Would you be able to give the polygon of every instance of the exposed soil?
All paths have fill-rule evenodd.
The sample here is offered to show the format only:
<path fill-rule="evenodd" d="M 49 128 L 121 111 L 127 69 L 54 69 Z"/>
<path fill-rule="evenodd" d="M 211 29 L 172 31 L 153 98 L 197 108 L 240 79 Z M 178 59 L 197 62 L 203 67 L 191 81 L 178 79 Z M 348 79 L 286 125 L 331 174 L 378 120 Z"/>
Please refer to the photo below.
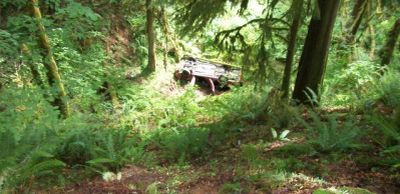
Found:
<path fill-rule="evenodd" d="M 354 161 L 344 161 L 340 163 L 327 165 L 326 169 L 329 176 L 324 177 L 325 183 L 315 183 L 309 180 L 297 177 L 290 178 L 280 185 L 282 186 L 271 191 L 259 190 L 257 185 L 252 185 L 243 178 L 236 177 L 234 172 L 222 168 L 236 165 L 234 164 L 219 164 L 217 173 L 210 176 L 211 168 L 208 163 L 204 166 L 192 167 L 176 174 L 172 173 L 162 173 L 150 171 L 145 168 L 136 166 L 129 166 L 122 170 L 122 179 L 119 181 L 106 182 L 100 178 L 70 186 L 64 189 L 63 193 L 74 193 L 78 194 L 91 193 L 97 194 L 110 193 L 148 193 L 149 186 L 155 184 L 159 193 L 166 193 L 172 189 L 177 193 L 204 194 L 212 194 L 221 193 L 225 184 L 229 183 L 238 182 L 243 188 L 242 193 L 263 193 L 284 194 L 288 193 L 301 194 L 308 194 L 319 188 L 340 187 L 344 186 L 367 189 L 376 193 L 400 193 L 400 184 L 392 177 L 388 177 L 382 172 L 372 172 L 369 170 L 360 168 Z M 182 173 L 187 175 L 194 174 L 199 174 L 194 178 L 189 178 L 174 188 L 167 188 L 166 184 L 177 176 L 182 175 Z M 300 172 L 307 175 L 311 172 Z M 311 174 L 309 179 L 313 179 Z M 314 161 L 316 166 L 318 162 Z M 224 163 L 229 161 L 222 161 Z"/>
<path fill-rule="evenodd" d="M 380 166 L 374 169 L 374 164 L 368 161 L 363 161 L 363 158 L 374 161 L 379 159 L 379 152 L 378 148 L 374 148 L 375 151 L 349 153 L 337 162 L 330 161 L 330 157 L 323 155 L 318 155 L 311 157 L 300 155 L 297 159 L 308 167 L 298 169 L 293 172 L 295 176 L 287 178 L 279 183 L 277 187 L 268 179 L 261 179 L 258 181 L 251 181 L 247 172 L 247 164 L 242 162 L 240 147 L 235 147 L 227 146 L 227 148 L 217 151 L 206 159 L 202 158 L 201 161 L 192 161 L 188 168 L 176 170 L 175 167 L 169 167 L 166 163 L 166 169 L 162 170 L 149 170 L 144 167 L 134 166 L 128 166 L 122 170 L 122 179 L 118 181 L 114 181 L 108 182 L 99 177 L 95 179 L 66 187 L 63 191 L 65 193 L 75 193 L 79 194 L 88 193 L 149 193 L 149 189 L 156 188 L 159 193 L 179 193 L 198 194 L 231 193 L 238 189 L 236 193 L 262 193 L 285 194 L 289 193 L 300 194 L 308 194 L 320 188 L 341 187 L 363 188 L 378 194 L 391 194 L 400 193 L 400 185 L 399 176 L 395 177 L 389 168 Z M 284 141 L 275 141 L 262 150 L 262 157 L 267 160 L 267 158 L 274 159 L 274 152 L 289 142 Z M 247 133 L 242 142 L 257 143 L 252 141 L 262 138 L 263 134 L 258 134 L 256 138 L 252 136 L 257 134 L 256 126 L 251 126 L 253 133 Z M 298 137 L 292 137 L 290 142 L 300 144 L 304 143 L 304 138 Z M 314 181 L 320 178 L 322 182 Z M 226 191 L 227 185 L 231 187 Z M 237 173 L 238 169 L 243 172 Z M 258 128 L 265 128 L 262 125 Z"/>
<path fill-rule="evenodd" d="M 138 194 L 145 193 L 149 185 L 158 182 L 164 182 L 167 176 L 148 171 L 144 168 L 137 166 L 128 166 L 122 170 L 122 176 L 121 180 L 110 181 L 110 182 L 105 181 L 99 177 L 91 181 L 88 181 L 72 185 L 64 189 L 63 193 L 85 194 L 89 193 L 94 194 L 106 194 L 110 193 L 121 194 L 136 193 Z"/>

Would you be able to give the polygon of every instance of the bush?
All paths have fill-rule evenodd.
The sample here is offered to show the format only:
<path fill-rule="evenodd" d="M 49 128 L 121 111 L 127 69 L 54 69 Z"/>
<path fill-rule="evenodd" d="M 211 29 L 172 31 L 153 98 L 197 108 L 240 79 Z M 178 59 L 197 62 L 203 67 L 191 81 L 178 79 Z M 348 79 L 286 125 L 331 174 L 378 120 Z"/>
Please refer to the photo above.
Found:
<path fill-rule="evenodd" d="M 379 75 L 377 72 L 379 66 L 369 61 L 359 60 L 345 66 L 338 64 L 332 64 L 332 68 L 328 66 L 329 70 L 324 82 L 323 95 L 324 97 L 323 104 L 342 105 L 346 105 L 353 104 L 364 98 L 364 94 L 368 92 L 371 86 L 376 82 Z"/>
<path fill-rule="evenodd" d="M 381 134 L 375 136 L 375 141 L 382 147 L 381 155 L 383 158 L 382 163 L 385 165 L 389 165 L 399 169 L 400 167 L 400 123 L 396 120 L 399 118 L 393 118 L 374 115 L 371 117 L 372 123 L 380 130 Z"/>
<path fill-rule="evenodd" d="M 139 139 L 133 138 L 130 130 L 120 129 L 107 129 L 99 120 L 95 115 L 85 115 L 76 113 L 66 120 L 60 120 L 58 117 L 58 111 L 53 108 L 42 96 L 40 91 L 28 89 L 14 89 L 13 90 L 5 89 L 0 96 L 0 102 L 8 102 L 0 105 L 4 107 L 0 114 L 0 145 L 3 149 L 0 153 L 0 179 L 4 188 L 16 188 L 19 186 L 24 189 L 28 189 L 33 180 L 42 180 L 41 183 L 47 183 L 47 187 L 50 183 L 63 184 L 69 177 L 64 177 L 63 170 L 67 168 L 73 168 L 84 169 L 100 173 L 106 171 L 119 171 L 127 162 L 140 162 L 145 158 L 144 145 L 141 144 Z"/>
<path fill-rule="evenodd" d="M 316 151 L 321 153 L 338 152 L 343 152 L 351 150 L 360 148 L 363 146 L 360 142 L 360 139 L 363 135 L 362 131 L 359 129 L 351 118 L 347 118 L 346 122 L 338 120 L 338 116 L 334 114 L 327 116 L 327 122 L 323 121 L 320 116 L 313 112 L 310 112 L 310 115 L 313 121 L 311 125 L 304 121 L 303 123 L 306 127 L 310 138 L 307 142 L 312 145 Z"/>
<path fill-rule="evenodd" d="M 379 82 L 377 82 L 373 88 L 375 92 L 376 92 L 378 97 L 382 102 L 388 106 L 393 107 L 400 107 L 400 89 L 399 84 L 400 86 L 400 81 L 399 76 L 400 78 L 400 73 L 395 71 L 388 71 L 381 79 Z"/>

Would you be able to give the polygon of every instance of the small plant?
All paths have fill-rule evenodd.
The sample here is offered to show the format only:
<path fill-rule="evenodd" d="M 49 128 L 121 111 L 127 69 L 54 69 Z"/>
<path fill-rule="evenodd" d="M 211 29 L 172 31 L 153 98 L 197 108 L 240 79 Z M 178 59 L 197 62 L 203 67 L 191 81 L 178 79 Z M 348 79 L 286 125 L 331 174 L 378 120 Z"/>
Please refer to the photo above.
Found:
<path fill-rule="evenodd" d="M 286 130 L 282 131 L 278 136 L 278 131 L 277 133 L 276 129 L 272 128 L 271 129 L 272 136 L 274 140 L 285 141 L 289 141 L 289 139 L 287 137 L 290 132 L 290 130 Z"/>
<path fill-rule="evenodd" d="M 311 88 L 307 87 L 307 89 L 306 87 L 307 91 L 303 91 L 305 94 L 308 100 L 308 103 L 313 107 L 319 106 L 319 98 L 318 96 Z"/>
<path fill-rule="evenodd" d="M 373 124 L 377 126 L 383 134 L 382 136 L 379 136 L 375 138 L 375 140 L 383 149 L 382 153 L 381 151 L 381 156 L 385 158 L 382 160 L 384 164 L 391 165 L 395 168 L 400 169 L 400 126 L 398 122 L 397 124 L 396 118 L 388 118 L 380 116 L 372 116 L 371 120 L 373 121 Z"/>
<path fill-rule="evenodd" d="M 331 187 L 332 188 L 322 189 L 318 189 L 313 192 L 313 194 L 373 194 L 373 193 L 365 189 L 359 188 L 343 187 L 339 188 Z"/>
<path fill-rule="evenodd" d="M 243 190 L 240 184 L 241 183 L 224 183 L 226 184 L 222 185 L 222 188 L 221 188 L 219 193 L 225 194 L 226 193 L 233 194 L 242 193 Z"/>
<path fill-rule="evenodd" d="M 148 185 L 146 189 L 146 193 L 151 194 L 157 194 L 161 193 L 159 191 L 159 186 L 162 184 L 159 182 L 153 182 L 152 184 Z"/>
<path fill-rule="evenodd" d="M 337 115 L 333 114 L 327 116 L 327 122 L 323 121 L 320 116 L 313 112 L 309 112 L 313 122 L 311 125 L 304 121 L 303 120 L 303 124 L 307 127 L 308 132 L 310 136 L 308 143 L 312 145 L 316 151 L 323 153 L 334 152 L 344 152 L 353 149 L 357 149 L 363 146 L 359 141 L 362 136 L 362 132 L 356 125 L 353 120 L 349 119 L 349 117 L 347 121 L 338 121 Z"/>

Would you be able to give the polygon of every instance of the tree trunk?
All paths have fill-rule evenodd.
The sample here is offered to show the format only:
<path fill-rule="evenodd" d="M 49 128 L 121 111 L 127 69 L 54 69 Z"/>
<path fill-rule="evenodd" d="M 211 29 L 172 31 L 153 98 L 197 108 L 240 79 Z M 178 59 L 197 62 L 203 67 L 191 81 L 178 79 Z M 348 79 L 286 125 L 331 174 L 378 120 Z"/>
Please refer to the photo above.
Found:
<path fill-rule="evenodd" d="M 156 64 L 155 45 L 155 41 L 154 22 L 154 9 L 152 4 L 152 0 L 146 0 L 147 18 L 146 26 L 148 43 L 148 70 L 149 68 L 150 72 L 154 72 L 156 69 Z"/>
<path fill-rule="evenodd" d="M 167 70 L 168 62 L 168 52 L 169 48 L 168 43 L 169 43 L 168 38 L 168 33 L 167 20 L 164 6 L 163 6 L 160 11 L 160 15 L 161 19 L 159 19 L 162 26 L 163 31 L 164 35 L 163 50 L 164 48 L 163 57 L 164 70 Z"/>
<path fill-rule="evenodd" d="M 370 38 L 368 39 L 370 39 L 369 48 L 370 48 L 369 51 L 369 56 L 370 60 L 374 60 L 375 56 L 376 44 L 376 39 L 375 41 L 376 35 L 375 30 L 372 24 L 368 24 L 368 30 Z"/>
<path fill-rule="evenodd" d="M 121 107 L 120 103 L 118 99 L 117 93 L 111 83 L 107 81 L 105 81 L 103 85 L 104 85 L 105 89 L 105 93 L 108 95 L 109 95 L 111 103 L 112 103 L 114 111 L 115 110 L 116 110 Z"/>
<path fill-rule="evenodd" d="M 387 40 L 385 45 L 380 52 L 381 62 L 382 67 L 383 66 L 386 66 L 390 64 L 398 38 L 400 33 L 400 18 L 398 18 L 394 24 L 390 32 L 389 32 Z"/>
<path fill-rule="evenodd" d="M 370 60 L 374 60 L 375 56 L 376 44 L 376 35 L 374 26 L 368 20 L 367 24 L 368 38 L 369 57 Z M 367 6 L 367 11 L 369 11 L 365 14 L 370 15 L 374 14 L 374 9 L 372 3 L 368 3 Z"/>
<path fill-rule="evenodd" d="M 292 65 L 294 57 L 296 50 L 296 44 L 297 36 L 301 21 L 301 17 L 303 8 L 303 1 L 305 0 L 295 0 L 293 3 L 293 7 L 295 12 L 293 15 L 293 19 L 292 24 L 290 28 L 290 34 L 287 53 L 282 85 L 281 89 L 283 92 L 282 99 L 287 99 L 289 94 L 290 78 L 291 80 Z"/>
<path fill-rule="evenodd" d="M 357 0 L 353 8 L 351 16 L 351 20 L 348 22 L 347 27 L 348 31 L 346 35 L 346 42 L 349 44 L 354 44 L 356 34 L 360 26 L 363 16 L 366 11 L 367 5 L 367 0 Z"/>
<path fill-rule="evenodd" d="M 32 76 L 33 83 L 35 83 L 35 84 L 43 89 L 44 89 L 44 84 L 41 78 L 40 79 L 40 74 L 36 67 L 35 67 L 33 63 L 32 54 L 26 44 L 22 44 L 21 46 L 21 50 L 23 54 L 27 57 L 27 64 L 31 72 Z"/>
<path fill-rule="evenodd" d="M 323 77 L 325 70 L 331 38 L 332 32 L 340 3 L 340 0 L 318 0 L 318 3 L 320 11 L 320 18 L 313 17 L 310 22 L 307 36 L 300 61 L 296 82 L 293 94 L 293 99 L 301 103 L 310 105 L 314 102 L 309 102 L 308 91 L 312 90 L 319 100 L 320 87 L 323 81 Z"/>
<path fill-rule="evenodd" d="M 169 25 L 167 14 L 164 7 L 163 6 L 161 10 L 162 18 L 162 22 L 164 34 L 167 42 L 171 44 L 171 48 L 168 50 L 171 50 L 173 54 L 175 61 L 175 62 L 179 62 L 179 61 L 181 58 L 180 51 L 177 45 L 175 37 L 173 35 Z M 168 48 L 168 45 L 167 46 Z"/>
<path fill-rule="evenodd" d="M 54 101 L 54 105 L 58 107 L 60 111 L 62 119 L 68 117 L 69 113 L 69 107 L 68 103 L 66 99 L 66 94 L 58 69 L 57 65 L 52 53 L 51 48 L 47 34 L 46 34 L 44 25 L 42 23 L 42 18 L 40 10 L 38 4 L 38 0 L 30 0 L 32 5 L 32 11 L 39 31 L 38 42 L 41 48 L 41 52 L 44 59 L 44 65 L 47 71 L 47 76 L 50 87 L 51 85 L 58 92 L 54 96 L 55 100 Z"/>

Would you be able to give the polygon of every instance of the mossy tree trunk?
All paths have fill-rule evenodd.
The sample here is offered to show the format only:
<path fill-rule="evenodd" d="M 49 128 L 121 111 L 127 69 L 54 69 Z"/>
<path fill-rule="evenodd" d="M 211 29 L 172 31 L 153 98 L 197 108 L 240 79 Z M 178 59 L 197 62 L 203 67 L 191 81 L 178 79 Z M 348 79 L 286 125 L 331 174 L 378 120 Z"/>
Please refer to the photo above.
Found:
<path fill-rule="evenodd" d="M 356 35 L 361 24 L 363 17 L 365 14 L 367 8 L 368 0 L 357 0 L 354 5 L 353 10 L 352 8 L 351 18 L 346 27 L 347 27 L 346 42 L 349 44 L 354 44 L 355 38 Z"/>
<path fill-rule="evenodd" d="M 152 0 L 146 0 L 146 23 L 146 27 L 148 43 L 148 69 L 150 72 L 154 72 L 156 70 L 156 66 L 155 41 L 154 22 L 154 9 L 152 4 Z"/>
<path fill-rule="evenodd" d="M 290 27 L 289 41 L 288 46 L 286 57 L 285 67 L 284 72 L 282 85 L 281 89 L 283 92 L 282 98 L 287 99 L 289 95 L 289 89 L 293 62 L 295 53 L 296 51 L 296 46 L 297 36 L 299 29 L 301 21 L 301 17 L 303 8 L 303 4 L 304 0 L 294 0 L 292 6 L 294 12 L 292 20 L 292 23 Z"/>
<path fill-rule="evenodd" d="M 376 44 L 376 34 L 375 29 L 373 25 L 371 22 L 367 22 L 368 41 L 369 55 L 370 60 L 374 60 L 375 56 Z M 374 10 L 375 11 L 372 5 L 372 3 L 368 3 L 367 6 L 367 11 L 366 15 L 370 15 L 374 14 Z"/>
<path fill-rule="evenodd" d="M 174 36 L 173 32 L 170 27 L 167 13 L 164 6 L 163 8 L 162 6 L 161 13 L 161 23 L 163 26 L 163 30 L 167 43 L 171 45 L 167 45 L 168 49 L 168 53 L 172 53 L 174 58 L 175 62 L 180 62 L 178 61 L 182 58 L 181 57 L 180 51 L 176 42 L 176 38 Z"/>
<path fill-rule="evenodd" d="M 318 0 L 319 12 L 319 17 L 316 16 L 312 18 L 309 25 L 308 32 L 300 60 L 294 91 L 292 97 L 299 103 L 307 104 L 309 105 L 313 103 L 309 101 L 309 90 L 313 91 L 319 100 L 320 87 L 322 84 L 330 45 L 332 32 L 340 3 L 340 0 Z"/>
<path fill-rule="evenodd" d="M 47 71 L 47 78 L 50 86 L 56 90 L 56 92 L 54 95 L 54 100 L 53 104 L 60 110 L 61 116 L 63 118 L 67 118 L 70 112 L 68 103 L 66 99 L 66 93 L 58 69 L 57 64 L 54 58 L 52 53 L 50 44 L 49 39 L 46 33 L 45 28 L 42 22 L 42 18 L 39 6 L 38 5 L 38 0 L 30 0 L 32 8 L 33 15 L 37 25 L 38 29 L 38 42 L 41 48 L 41 53 L 44 59 L 44 65 Z"/>
<path fill-rule="evenodd" d="M 384 66 L 386 66 L 390 64 L 393 56 L 394 50 L 400 34 L 400 18 L 398 18 L 394 24 L 388 35 L 385 46 L 384 46 L 380 52 L 381 61 L 381 65 Z"/>
<path fill-rule="evenodd" d="M 42 88 L 43 90 L 44 88 L 44 84 L 41 78 L 40 79 L 40 74 L 38 70 L 33 63 L 32 54 L 30 50 L 26 44 L 22 44 L 21 46 L 21 50 L 24 55 L 26 56 L 27 60 L 27 64 L 31 72 L 32 76 L 33 83 Z"/>
<path fill-rule="evenodd" d="M 113 105 L 113 109 L 115 110 L 121 107 L 121 106 L 118 99 L 117 93 L 113 86 L 110 82 L 106 82 L 106 84 L 107 92 L 109 93 L 112 105 Z"/>

